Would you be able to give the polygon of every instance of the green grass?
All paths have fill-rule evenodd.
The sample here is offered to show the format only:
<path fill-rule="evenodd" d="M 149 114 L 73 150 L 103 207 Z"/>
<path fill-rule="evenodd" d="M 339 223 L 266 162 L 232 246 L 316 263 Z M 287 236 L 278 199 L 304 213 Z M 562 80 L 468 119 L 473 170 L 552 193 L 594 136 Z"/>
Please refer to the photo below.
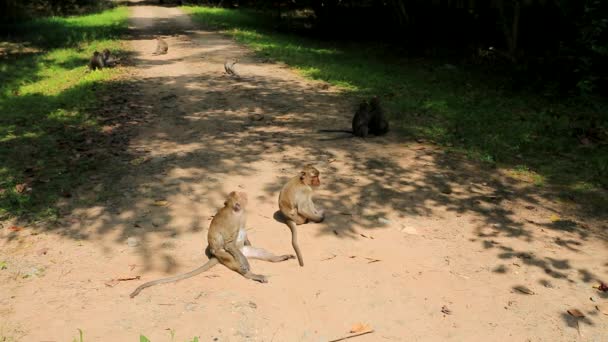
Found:
<path fill-rule="evenodd" d="M 406 137 L 429 139 L 451 150 L 460 151 L 476 159 L 492 165 L 531 173 L 532 183 L 541 186 L 545 184 L 560 185 L 572 189 L 595 189 L 608 186 L 608 146 L 583 147 L 573 133 L 573 125 L 587 125 L 591 117 L 606 128 L 608 124 L 608 106 L 604 104 L 591 104 L 576 100 L 549 100 L 535 93 L 514 92 L 506 89 L 502 80 L 497 77 L 493 78 L 478 67 L 456 65 L 452 67 L 445 62 L 408 58 L 386 46 L 369 44 L 322 42 L 301 36 L 274 32 L 271 17 L 253 11 L 198 7 L 182 7 L 201 25 L 218 29 L 253 49 L 256 53 L 288 64 L 307 77 L 325 81 L 342 87 L 346 92 L 363 97 L 379 94 L 383 99 L 394 127 Z"/>
<path fill-rule="evenodd" d="M 93 51 L 108 48 L 114 51 L 121 50 L 120 37 L 126 32 L 128 12 L 127 8 L 117 8 L 92 15 L 63 18 L 45 18 L 22 23 L 11 29 L 18 34 L 12 37 L 15 43 L 29 48 L 28 53 L 13 53 L 0 60 L 0 216 L 19 216 L 34 219 L 51 218 L 57 215 L 55 204 L 62 194 L 68 193 L 81 183 L 99 165 L 95 159 L 78 154 L 78 147 L 83 145 L 90 133 L 100 131 L 95 118 L 89 112 L 96 104 L 96 93 L 104 88 L 104 83 L 118 76 L 121 69 L 105 69 L 101 71 L 87 72 L 86 64 Z M 26 191 L 21 191 L 16 185 L 26 184 Z"/>

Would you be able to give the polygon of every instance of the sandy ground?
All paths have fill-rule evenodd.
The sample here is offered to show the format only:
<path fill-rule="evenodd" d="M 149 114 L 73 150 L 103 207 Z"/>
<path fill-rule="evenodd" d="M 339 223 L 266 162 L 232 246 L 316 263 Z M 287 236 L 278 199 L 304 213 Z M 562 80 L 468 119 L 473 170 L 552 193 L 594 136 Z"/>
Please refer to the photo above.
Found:
<path fill-rule="evenodd" d="M 601 280 L 608 281 L 607 225 L 601 218 L 586 216 L 576 203 L 555 202 L 552 192 L 512 179 L 497 170 L 487 170 L 435 147 L 391 135 L 365 140 L 350 138 L 331 140 L 316 131 L 320 128 L 347 128 L 356 101 L 321 83 L 307 80 L 284 66 L 263 61 L 229 39 L 214 32 L 199 30 L 179 9 L 136 5 L 132 10 L 132 48 L 136 62 L 132 96 L 134 103 L 145 104 L 149 117 L 128 142 L 128 151 L 139 157 L 130 161 L 130 171 L 75 194 L 70 200 L 70 210 L 61 228 L 27 228 L 19 233 L 0 228 L 0 258 L 8 267 L 0 272 L 0 337 L 10 341 L 71 341 L 83 329 L 85 341 L 137 341 L 140 333 L 156 341 L 183 341 L 198 335 L 201 341 L 326 341 L 345 336 L 355 323 L 369 324 L 375 331 L 351 341 L 607 341 L 608 317 L 594 307 L 608 305 L 608 295 L 591 287 Z M 279 254 L 292 253 L 288 228 L 274 219 L 279 188 L 307 162 L 314 163 L 321 172 L 322 185 L 315 196 L 328 215 L 325 223 L 301 225 L 299 237 L 306 265 L 300 268 L 295 260 L 275 264 L 252 261 L 253 271 L 270 276 L 268 285 L 249 281 L 221 266 L 187 281 L 145 289 L 135 300 L 127 295 L 142 282 L 187 271 L 207 261 L 203 253 L 209 221 L 230 190 L 246 191 L 250 198 L 248 228 L 251 242 Z M 122 189 L 119 194 L 84 206 L 78 199 L 105 187 Z M 223 63 L 227 57 L 239 57 L 240 80 L 223 75 Z M 152 56 L 155 45 L 152 34 L 163 34 L 170 46 L 168 55 Z M 577 320 L 566 312 L 577 308 L 587 317 Z M 111 279 L 137 276 L 142 279 L 108 284 Z"/>

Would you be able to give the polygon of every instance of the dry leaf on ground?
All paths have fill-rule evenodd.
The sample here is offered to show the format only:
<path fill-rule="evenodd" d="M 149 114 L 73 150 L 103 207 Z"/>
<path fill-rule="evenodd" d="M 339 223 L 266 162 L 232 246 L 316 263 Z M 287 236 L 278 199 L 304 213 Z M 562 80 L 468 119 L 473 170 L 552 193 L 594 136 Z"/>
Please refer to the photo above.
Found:
<path fill-rule="evenodd" d="M 16 232 L 20 231 L 24 229 L 24 227 L 18 226 L 12 226 L 8 228 L 11 231 Z"/>
<path fill-rule="evenodd" d="M 154 201 L 153 204 L 155 206 L 168 206 L 169 204 L 169 202 L 164 200 L 156 200 L 158 201 Z"/>
<path fill-rule="evenodd" d="M 358 333 L 372 330 L 370 326 L 368 324 L 360 323 L 355 323 L 351 328 L 349 332 L 352 333 Z"/>
<path fill-rule="evenodd" d="M 517 286 L 513 289 L 524 294 L 532 295 L 536 293 L 535 292 L 528 288 L 524 286 Z"/>
<path fill-rule="evenodd" d="M 580 310 L 576 309 L 570 309 L 566 311 L 572 316 L 578 318 L 584 318 L 585 316 Z"/>
<path fill-rule="evenodd" d="M 552 214 L 549 219 L 550 219 L 551 222 L 556 222 L 561 220 L 560 216 L 555 214 Z"/>

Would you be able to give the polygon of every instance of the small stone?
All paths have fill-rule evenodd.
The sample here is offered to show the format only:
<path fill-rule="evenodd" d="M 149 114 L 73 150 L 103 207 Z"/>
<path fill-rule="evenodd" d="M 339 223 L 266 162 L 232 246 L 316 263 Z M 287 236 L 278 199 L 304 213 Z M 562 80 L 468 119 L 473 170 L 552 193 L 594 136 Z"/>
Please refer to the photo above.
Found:
<path fill-rule="evenodd" d="M 127 243 L 129 247 L 137 247 L 139 244 L 139 242 L 137 238 L 135 237 L 130 237 L 127 239 Z"/>

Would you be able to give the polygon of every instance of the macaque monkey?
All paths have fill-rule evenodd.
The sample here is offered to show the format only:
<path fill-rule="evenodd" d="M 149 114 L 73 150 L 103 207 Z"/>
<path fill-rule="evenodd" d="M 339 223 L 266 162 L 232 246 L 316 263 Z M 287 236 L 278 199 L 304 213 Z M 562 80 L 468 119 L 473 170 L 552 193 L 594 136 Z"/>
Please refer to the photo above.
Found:
<path fill-rule="evenodd" d="M 247 257 L 272 262 L 279 262 L 295 258 L 293 255 L 285 255 L 277 256 L 263 249 L 252 247 L 245 231 L 247 198 L 246 192 L 232 192 L 228 195 L 223 207 L 217 213 L 211 222 L 208 233 L 208 246 L 205 252 L 209 259 L 207 263 L 190 272 L 175 276 L 152 281 L 142 284 L 130 294 L 131 298 L 137 296 L 142 289 L 159 284 L 174 282 L 192 277 L 210 269 L 219 263 L 249 279 L 263 283 L 268 282 L 265 276 L 252 273 Z"/>
<path fill-rule="evenodd" d="M 297 236 L 296 225 L 300 225 L 310 221 L 318 223 L 324 220 L 324 211 L 316 208 L 312 200 L 313 188 L 320 186 L 319 171 L 311 165 L 305 165 L 299 175 L 294 177 L 287 182 L 282 189 L 279 195 L 279 207 L 292 234 L 292 245 L 296 253 L 300 266 L 304 266 L 302 255 L 297 242 Z"/>
<path fill-rule="evenodd" d="M 94 51 L 94 52 L 89 62 L 88 66 L 90 70 L 103 69 L 104 65 L 105 67 L 105 62 L 103 58 L 103 55 L 97 51 Z"/>
<path fill-rule="evenodd" d="M 352 120 L 352 130 L 320 130 L 320 132 L 341 132 L 350 133 L 355 136 L 365 138 L 370 134 L 378 136 L 386 134 L 389 129 L 389 125 L 386 119 L 378 98 L 373 96 L 369 104 L 365 101 L 360 104 Z"/>
<path fill-rule="evenodd" d="M 157 42 L 157 46 L 155 52 L 152 53 L 152 55 L 158 55 L 167 54 L 168 50 L 168 43 L 159 36 L 156 37 Z"/>
<path fill-rule="evenodd" d="M 356 136 L 366 138 L 369 132 L 370 118 L 370 106 L 365 101 L 360 104 L 358 109 L 353 117 L 352 124 L 352 134 Z"/>
<path fill-rule="evenodd" d="M 110 50 L 108 49 L 104 49 L 101 53 L 105 68 L 106 67 L 112 67 L 116 65 L 120 60 L 120 58 L 114 58 L 111 54 Z"/>
<path fill-rule="evenodd" d="M 234 67 L 238 63 L 238 59 L 234 58 L 232 59 L 227 59 L 225 62 L 224 66 L 226 74 L 230 75 L 231 76 L 238 76 Z"/>
<path fill-rule="evenodd" d="M 373 134 L 378 136 L 386 134 L 389 130 L 389 125 L 384 114 L 384 112 L 380 105 L 379 98 L 375 96 L 370 100 L 369 123 L 369 133 Z"/>

